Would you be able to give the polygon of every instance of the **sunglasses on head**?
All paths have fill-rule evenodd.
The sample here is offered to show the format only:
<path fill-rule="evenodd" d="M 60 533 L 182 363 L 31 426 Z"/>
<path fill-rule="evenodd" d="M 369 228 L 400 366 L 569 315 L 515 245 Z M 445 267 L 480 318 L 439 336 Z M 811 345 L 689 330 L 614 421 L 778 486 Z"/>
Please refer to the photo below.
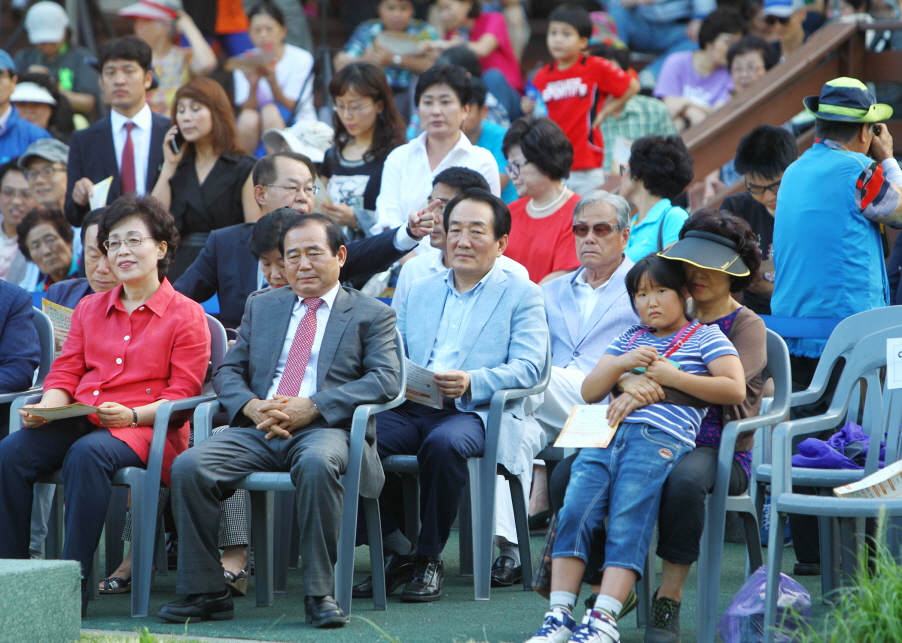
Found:
<path fill-rule="evenodd" d="M 592 225 L 591 230 L 596 237 L 603 237 L 607 236 L 613 232 L 621 230 L 621 225 L 612 225 L 603 222 Z M 572 230 L 574 234 L 578 237 L 584 238 L 589 234 L 590 226 L 586 224 L 579 223 L 573 225 Z"/>
<path fill-rule="evenodd" d="M 781 17 L 770 15 L 765 18 L 765 22 L 770 26 L 773 26 L 779 23 L 784 26 L 788 24 L 790 20 L 790 17 Z"/>

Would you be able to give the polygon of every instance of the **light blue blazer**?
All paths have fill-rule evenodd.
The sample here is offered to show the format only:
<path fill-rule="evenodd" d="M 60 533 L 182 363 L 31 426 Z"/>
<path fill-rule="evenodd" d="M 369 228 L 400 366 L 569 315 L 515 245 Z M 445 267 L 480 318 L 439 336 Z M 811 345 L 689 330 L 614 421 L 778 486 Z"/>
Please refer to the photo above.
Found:
<path fill-rule="evenodd" d="M 470 391 L 455 402 L 461 412 L 475 412 L 487 423 L 491 396 L 500 389 L 533 387 L 538 383 L 544 366 L 548 335 L 541 289 L 530 281 L 497 268 L 488 277 L 472 310 L 457 362 L 452 370 L 465 370 L 471 377 Z M 425 367 L 433 348 L 447 293 L 444 277 L 446 273 L 442 272 L 417 280 L 412 284 L 398 312 L 397 326 L 403 337 L 407 355 L 416 364 Z M 522 398 L 507 404 L 499 437 L 498 461 L 515 474 L 524 473 L 531 465 L 531 461 L 520 454 L 520 445 L 524 431 Z"/>
<path fill-rule="evenodd" d="M 573 359 L 586 375 L 592 370 L 608 346 L 629 327 L 640 322 L 638 315 L 633 311 L 625 285 L 625 275 L 635 264 L 625 255 L 621 264 L 612 276 L 602 298 L 598 303 L 584 328 L 580 328 L 582 316 L 573 293 L 573 283 L 584 268 L 555 279 L 543 285 L 546 315 L 552 343 L 552 362 L 554 366 L 566 367 Z"/>

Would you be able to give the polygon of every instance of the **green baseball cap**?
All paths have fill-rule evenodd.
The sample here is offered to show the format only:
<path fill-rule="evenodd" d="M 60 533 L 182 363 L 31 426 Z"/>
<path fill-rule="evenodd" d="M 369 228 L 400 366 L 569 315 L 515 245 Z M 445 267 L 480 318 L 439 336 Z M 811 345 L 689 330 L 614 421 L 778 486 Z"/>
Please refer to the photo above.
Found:
<path fill-rule="evenodd" d="M 893 115 L 893 109 L 889 105 L 877 103 L 874 94 L 859 80 L 847 77 L 842 77 L 827 82 L 822 89 L 820 96 L 809 96 L 803 99 L 804 106 L 809 113 L 819 119 L 834 121 L 866 123 L 874 123 L 887 120 Z"/>

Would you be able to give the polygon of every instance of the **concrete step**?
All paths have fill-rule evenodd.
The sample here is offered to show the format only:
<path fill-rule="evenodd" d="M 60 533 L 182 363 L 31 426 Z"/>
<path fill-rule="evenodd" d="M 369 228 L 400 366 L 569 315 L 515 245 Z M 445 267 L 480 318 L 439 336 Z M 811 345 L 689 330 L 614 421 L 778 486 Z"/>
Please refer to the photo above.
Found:
<path fill-rule="evenodd" d="M 80 571 L 78 562 L 55 560 L 0 560 L 0 595 L 4 596 L 0 604 L 0 643 L 59 643 L 77 641 L 80 636 Z"/>

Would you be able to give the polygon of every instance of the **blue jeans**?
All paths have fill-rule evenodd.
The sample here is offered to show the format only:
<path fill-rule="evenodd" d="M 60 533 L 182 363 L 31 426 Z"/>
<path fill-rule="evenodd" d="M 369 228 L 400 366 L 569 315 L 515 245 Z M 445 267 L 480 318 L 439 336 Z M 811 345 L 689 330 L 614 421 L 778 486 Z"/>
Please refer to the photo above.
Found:
<path fill-rule="evenodd" d="M 576 557 L 587 563 L 594 534 L 604 528 L 603 519 L 608 518 L 604 568 L 611 566 L 635 571 L 641 577 L 654 525 L 658 515 L 663 485 L 673 466 L 693 448 L 668 433 L 644 423 L 622 423 L 607 449 L 587 448 L 579 453 L 573 465 L 563 507 L 559 513 L 553 558 Z"/>
<path fill-rule="evenodd" d="M 663 54 L 646 68 L 657 78 L 666 57 L 679 51 L 693 50 L 698 49 L 698 44 L 686 36 L 687 23 L 683 22 L 663 23 L 649 21 L 634 10 L 628 10 L 620 7 L 618 3 L 610 2 L 607 10 L 617 25 L 618 35 L 630 49 L 643 52 Z"/>

